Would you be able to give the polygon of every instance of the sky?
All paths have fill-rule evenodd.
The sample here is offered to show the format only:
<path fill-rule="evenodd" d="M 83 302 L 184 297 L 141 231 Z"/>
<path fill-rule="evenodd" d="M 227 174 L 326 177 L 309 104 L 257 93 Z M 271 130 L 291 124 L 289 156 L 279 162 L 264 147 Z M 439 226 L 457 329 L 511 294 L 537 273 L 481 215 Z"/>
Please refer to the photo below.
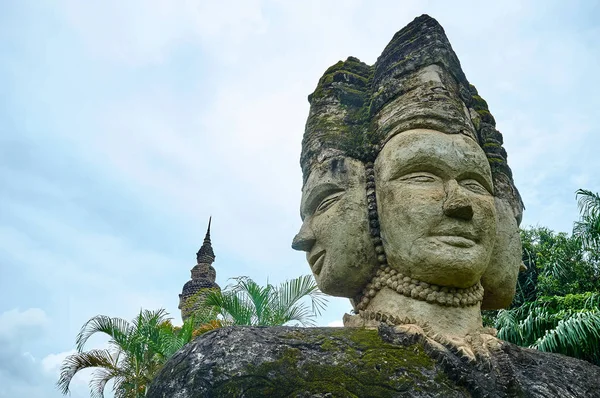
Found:
<path fill-rule="evenodd" d="M 261 283 L 278 283 L 310 272 L 303 253 L 291 250 L 290 243 L 301 224 L 299 209 L 302 181 L 299 158 L 310 93 L 327 67 L 352 55 L 371 65 L 398 29 L 425 12 L 442 24 L 467 76 L 487 102 L 504 137 L 509 163 L 526 207 L 522 226 L 544 226 L 569 233 L 578 214 L 575 192 L 579 187 L 600 192 L 600 128 L 595 117 L 600 107 L 600 7 L 596 1 L 412 1 L 242 0 L 238 1 L 156 0 L 0 0 L 0 398 L 62 396 L 54 387 L 61 361 L 74 350 L 75 336 L 86 320 L 98 314 L 132 319 L 140 309 L 164 308 L 179 322 L 178 299 L 203 239 L 209 215 L 213 217 L 211 230 L 218 284 L 225 286 L 232 277 L 246 275 Z M 318 318 L 318 325 L 339 325 L 343 314 L 351 309 L 346 299 L 331 298 L 327 311 Z M 89 397 L 86 372 L 73 380 L 71 397 Z M 91 339 L 89 348 L 102 347 L 106 341 Z"/>

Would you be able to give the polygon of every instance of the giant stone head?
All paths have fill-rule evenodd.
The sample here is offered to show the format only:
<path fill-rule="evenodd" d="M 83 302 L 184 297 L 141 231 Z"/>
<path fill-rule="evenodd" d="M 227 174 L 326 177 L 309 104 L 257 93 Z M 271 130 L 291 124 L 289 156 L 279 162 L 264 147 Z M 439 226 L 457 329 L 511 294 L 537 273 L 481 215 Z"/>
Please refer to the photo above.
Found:
<path fill-rule="evenodd" d="M 350 298 L 357 313 L 375 308 L 387 308 L 388 312 L 401 312 L 414 301 L 436 313 L 442 308 L 487 309 L 503 308 L 509 305 L 514 295 L 517 276 L 521 263 L 521 246 L 518 226 L 522 217 L 523 204 L 513 181 L 502 139 L 486 103 L 467 80 L 442 28 L 433 18 L 423 14 L 397 33 L 373 66 L 368 66 L 352 56 L 328 68 L 309 98 L 310 110 L 302 145 L 301 163 L 303 174 L 301 213 L 303 224 L 293 243 L 293 248 L 305 251 L 317 283 L 325 293 Z"/>

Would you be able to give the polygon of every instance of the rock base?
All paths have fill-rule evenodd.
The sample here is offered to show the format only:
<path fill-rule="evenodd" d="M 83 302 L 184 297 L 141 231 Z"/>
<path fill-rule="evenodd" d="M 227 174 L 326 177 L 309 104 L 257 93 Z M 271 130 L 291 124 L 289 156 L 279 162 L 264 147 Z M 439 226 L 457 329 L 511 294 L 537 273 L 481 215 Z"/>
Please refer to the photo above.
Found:
<path fill-rule="evenodd" d="M 499 342 L 485 355 L 480 355 L 474 360 L 428 339 L 423 335 L 401 332 L 391 326 L 381 325 L 378 330 L 352 328 L 238 327 L 223 328 L 204 334 L 186 346 L 169 360 L 150 387 L 147 398 L 235 397 L 554 397 L 600 397 L 600 368 L 587 362 L 564 356 L 523 348 L 504 342 Z"/>

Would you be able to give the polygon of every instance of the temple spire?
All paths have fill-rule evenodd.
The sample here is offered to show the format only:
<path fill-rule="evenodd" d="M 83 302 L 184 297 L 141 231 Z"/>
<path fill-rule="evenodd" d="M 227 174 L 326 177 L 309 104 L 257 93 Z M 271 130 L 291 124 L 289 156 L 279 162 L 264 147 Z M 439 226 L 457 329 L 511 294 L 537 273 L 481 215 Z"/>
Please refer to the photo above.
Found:
<path fill-rule="evenodd" d="M 212 264 L 216 257 L 215 257 L 211 243 L 210 234 L 210 230 L 212 217 L 209 217 L 209 221 L 207 231 L 203 243 L 201 247 L 197 253 L 197 264 L 205 263 Z"/>
<path fill-rule="evenodd" d="M 216 272 L 212 265 L 216 258 L 211 244 L 210 231 L 212 217 L 210 217 L 206 234 L 202 245 L 197 254 L 197 263 L 191 270 L 191 279 L 183 285 L 182 293 L 179 296 L 180 302 L 178 307 L 181 311 L 184 322 L 193 312 L 202 310 L 203 300 L 209 290 L 215 290 L 220 291 L 220 287 L 216 282 Z"/>

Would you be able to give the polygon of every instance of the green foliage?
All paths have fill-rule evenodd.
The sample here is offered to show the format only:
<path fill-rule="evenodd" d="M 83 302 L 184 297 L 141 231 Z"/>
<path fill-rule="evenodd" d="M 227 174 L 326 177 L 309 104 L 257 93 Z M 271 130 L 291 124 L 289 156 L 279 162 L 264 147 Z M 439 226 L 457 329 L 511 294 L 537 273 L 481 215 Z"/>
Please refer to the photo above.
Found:
<path fill-rule="evenodd" d="M 103 397 L 106 384 L 112 380 L 115 398 L 136 398 L 145 396 L 148 385 L 167 359 L 184 345 L 191 340 L 194 328 L 198 320 L 192 318 L 180 328 L 173 326 L 164 309 L 155 311 L 142 310 L 131 323 L 121 318 L 112 318 L 102 315 L 97 315 L 85 323 L 76 338 L 77 353 L 69 356 L 63 361 L 57 387 L 64 394 L 69 393 L 69 385 L 76 373 L 84 369 L 95 368 L 90 383 L 91 397 Z M 99 333 L 109 336 L 109 349 L 95 349 L 84 352 L 84 347 L 90 337 Z"/>
<path fill-rule="evenodd" d="M 563 297 L 545 297 L 537 301 L 526 303 L 519 307 L 508 310 L 500 310 L 496 318 L 495 326 L 498 330 L 498 337 L 505 340 L 521 346 L 525 346 L 543 351 L 559 353 L 587 360 L 596 364 L 600 364 L 600 293 L 585 293 L 577 295 L 570 295 Z"/>
<path fill-rule="evenodd" d="M 559 295 L 576 294 L 588 291 L 600 291 L 600 271 L 598 267 L 598 263 L 586 255 L 579 239 L 562 232 L 556 233 L 545 227 L 536 227 L 521 230 L 521 239 L 523 247 L 523 262 L 527 266 L 527 270 L 519 275 L 517 286 L 517 292 L 512 307 L 517 307 L 525 303 L 534 301 L 541 297 Z"/>
<path fill-rule="evenodd" d="M 215 291 L 209 292 L 206 296 L 204 305 L 212 309 L 219 314 L 224 325 L 276 326 L 296 321 L 305 326 L 314 325 L 314 319 L 324 307 L 327 300 L 324 294 L 320 292 L 312 276 L 306 275 L 285 282 L 277 286 L 269 284 L 263 287 L 247 277 L 234 278 L 236 282 L 233 286 L 229 286 L 222 292 Z M 311 307 L 302 301 L 307 296 L 311 302 Z"/>
<path fill-rule="evenodd" d="M 600 365 L 600 292 L 600 257 L 598 252 L 600 248 L 600 196 L 586 190 L 578 190 L 577 195 L 581 218 L 575 224 L 572 237 L 565 233 L 556 233 L 544 227 L 539 227 L 522 230 L 523 258 L 527 270 L 519 275 L 516 295 L 510 310 L 501 310 L 497 314 L 489 313 L 483 315 L 488 324 L 493 322 L 498 331 L 498 337 L 519 345 L 572 356 Z"/>

